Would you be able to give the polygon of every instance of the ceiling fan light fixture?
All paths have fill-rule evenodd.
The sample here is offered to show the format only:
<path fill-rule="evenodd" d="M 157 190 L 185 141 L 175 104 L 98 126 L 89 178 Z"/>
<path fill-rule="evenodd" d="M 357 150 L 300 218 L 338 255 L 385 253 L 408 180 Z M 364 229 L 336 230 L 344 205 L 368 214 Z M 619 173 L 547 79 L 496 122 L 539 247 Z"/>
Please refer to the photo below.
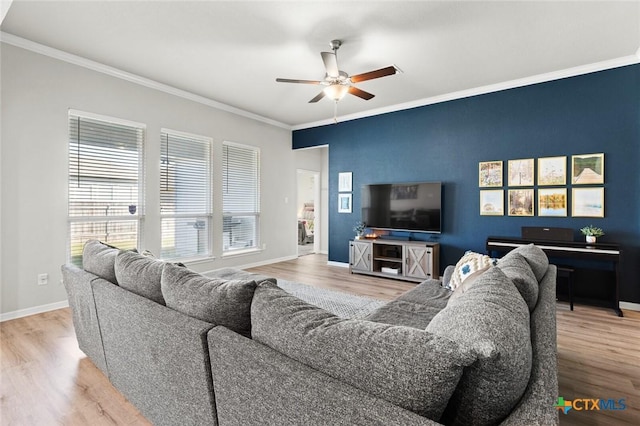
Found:
<path fill-rule="evenodd" d="M 337 102 L 339 101 L 348 93 L 349 87 L 345 85 L 339 84 L 331 84 L 323 89 L 326 96 L 333 100 Z"/>

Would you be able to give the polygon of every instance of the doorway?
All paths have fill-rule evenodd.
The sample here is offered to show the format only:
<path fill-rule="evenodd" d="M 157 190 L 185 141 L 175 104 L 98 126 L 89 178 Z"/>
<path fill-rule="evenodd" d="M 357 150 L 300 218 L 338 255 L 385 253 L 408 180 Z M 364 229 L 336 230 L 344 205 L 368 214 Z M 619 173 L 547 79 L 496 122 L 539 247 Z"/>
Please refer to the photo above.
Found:
<path fill-rule="evenodd" d="M 320 242 L 320 211 L 319 207 L 320 195 L 320 173 L 316 171 L 297 169 L 297 194 L 296 198 L 297 224 L 298 234 L 297 238 L 298 244 L 297 256 L 302 256 L 319 252 Z"/>

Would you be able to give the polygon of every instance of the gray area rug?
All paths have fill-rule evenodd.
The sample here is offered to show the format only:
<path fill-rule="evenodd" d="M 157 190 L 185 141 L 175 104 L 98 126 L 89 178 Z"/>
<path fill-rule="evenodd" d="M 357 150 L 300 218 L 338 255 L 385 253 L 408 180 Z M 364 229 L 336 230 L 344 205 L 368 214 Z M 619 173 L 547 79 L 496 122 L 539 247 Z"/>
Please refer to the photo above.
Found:
<path fill-rule="evenodd" d="M 304 284 L 278 279 L 278 286 L 295 296 L 305 301 L 328 311 L 339 317 L 357 319 L 361 318 L 378 308 L 386 304 L 387 302 L 376 299 L 320 288 L 314 287 Z"/>

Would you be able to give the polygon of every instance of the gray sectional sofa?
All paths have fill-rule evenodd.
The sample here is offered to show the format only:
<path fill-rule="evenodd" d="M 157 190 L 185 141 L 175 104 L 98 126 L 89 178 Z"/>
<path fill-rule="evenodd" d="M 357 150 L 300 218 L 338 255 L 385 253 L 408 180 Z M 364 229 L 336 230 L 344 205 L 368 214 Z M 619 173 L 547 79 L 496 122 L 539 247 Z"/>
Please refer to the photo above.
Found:
<path fill-rule="evenodd" d="M 514 250 L 493 267 L 474 278 L 475 282 L 456 297 L 437 280 L 428 280 L 361 319 L 343 319 L 304 301 L 277 286 L 276 279 L 226 269 L 211 278 L 174 265 L 91 241 L 85 245 L 82 269 L 69 265 L 62 266 L 63 280 L 68 294 L 79 346 L 118 390 L 156 425 L 413 425 L 464 424 L 545 425 L 559 422 L 554 404 L 557 394 L 555 306 L 555 268 L 535 245 Z"/>

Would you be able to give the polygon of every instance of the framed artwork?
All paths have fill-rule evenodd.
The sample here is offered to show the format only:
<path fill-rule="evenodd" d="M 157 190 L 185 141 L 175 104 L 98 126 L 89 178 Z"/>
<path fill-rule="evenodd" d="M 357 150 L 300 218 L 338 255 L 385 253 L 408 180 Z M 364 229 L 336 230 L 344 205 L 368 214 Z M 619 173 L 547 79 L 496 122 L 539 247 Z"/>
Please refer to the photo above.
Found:
<path fill-rule="evenodd" d="M 538 188 L 538 215 L 542 216 L 563 217 L 567 217 L 567 192 L 566 188 Z"/>
<path fill-rule="evenodd" d="M 338 213 L 352 213 L 352 194 L 338 194 Z"/>
<path fill-rule="evenodd" d="M 499 187 L 503 186 L 503 161 L 489 161 L 485 162 L 479 162 L 479 187 Z"/>
<path fill-rule="evenodd" d="M 495 216 L 504 216 L 504 190 L 480 190 L 480 215 Z"/>
<path fill-rule="evenodd" d="M 524 159 L 508 160 L 508 186 L 534 186 L 534 158 Z"/>
<path fill-rule="evenodd" d="M 559 156 L 557 157 L 547 157 L 538 159 L 538 185 L 542 186 L 555 185 L 566 185 L 566 168 L 567 160 L 566 156 Z"/>
<path fill-rule="evenodd" d="M 572 217 L 604 217 L 604 187 L 596 187 L 592 188 L 572 188 Z"/>
<path fill-rule="evenodd" d="M 352 172 L 340 172 L 339 175 L 339 183 L 338 188 L 339 192 L 351 192 L 352 190 Z"/>
<path fill-rule="evenodd" d="M 573 155 L 571 167 L 572 175 L 572 184 L 604 184 L 604 152 L 595 154 Z"/>
<path fill-rule="evenodd" d="M 508 191 L 508 216 L 534 216 L 534 189 L 517 189 Z"/>

